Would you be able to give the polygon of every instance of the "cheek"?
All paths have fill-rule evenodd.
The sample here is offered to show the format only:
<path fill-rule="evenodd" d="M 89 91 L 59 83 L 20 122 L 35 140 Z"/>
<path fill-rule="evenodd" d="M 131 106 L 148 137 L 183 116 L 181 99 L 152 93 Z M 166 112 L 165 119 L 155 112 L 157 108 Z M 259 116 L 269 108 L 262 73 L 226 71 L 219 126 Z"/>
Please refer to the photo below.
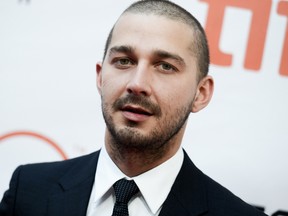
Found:
<path fill-rule="evenodd" d="M 101 95 L 106 101 L 120 96 L 125 88 L 125 86 L 123 82 L 119 79 L 114 76 L 103 76 L 102 80 Z"/>
<path fill-rule="evenodd" d="M 164 83 L 154 92 L 158 92 L 157 96 L 156 96 L 158 101 L 161 101 L 167 105 L 169 105 L 180 106 L 188 103 L 189 104 L 193 100 L 196 89 L 196 87 L 191 83 L 184 80 L 177 80 L 177 82 Z"/>
<path fill-rule="evenodd" d="M 179 87 L 173 91 L 162 96 L 162 98 L 165 98 L 165 100 L 160 100 L 161 102 L 160 106 L 161 106 L 163 112 L 167 114 L 165 115 L 173 117 L 173 115 L 178 115 L 181 110 L 186 110 L 185 112 L 192 109 L 195 91 L 191 88 L 190 89 L 183 87 L 179 88 Z M 178 114 L 174 114 L 177 113 L 179 113 Z"/>

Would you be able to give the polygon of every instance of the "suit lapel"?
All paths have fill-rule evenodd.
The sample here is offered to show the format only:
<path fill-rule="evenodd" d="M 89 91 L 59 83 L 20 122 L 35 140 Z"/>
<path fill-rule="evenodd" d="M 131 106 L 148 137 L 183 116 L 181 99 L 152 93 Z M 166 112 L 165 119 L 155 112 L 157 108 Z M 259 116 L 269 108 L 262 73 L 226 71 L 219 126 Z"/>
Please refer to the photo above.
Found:
<path fill-rule="evenodd" d="M 66 215 L 73 216 L 85 216 L 95 176 L 96 167 L 98 162 L 99 150 L 98 152 L 76 159 L 72 160 L 71 163 L 72 165 L 68 172 L 59 180 L 53 194 L 51 194 L 48 205 L 48 215 L 55 216 L 62 216 Z"/>
<path fill-rule="evenodd" d="M 206 189 L 203 183 L 202 178 L 203 175 L 201 171 L 197 169 L 184 150 L 184 159 L 183 164 L 179 173 L 174 183 L 168 196 L 163 205 L 159 216 L 194 216 L 200 215 L 208 210 L 206 193 Z"/>

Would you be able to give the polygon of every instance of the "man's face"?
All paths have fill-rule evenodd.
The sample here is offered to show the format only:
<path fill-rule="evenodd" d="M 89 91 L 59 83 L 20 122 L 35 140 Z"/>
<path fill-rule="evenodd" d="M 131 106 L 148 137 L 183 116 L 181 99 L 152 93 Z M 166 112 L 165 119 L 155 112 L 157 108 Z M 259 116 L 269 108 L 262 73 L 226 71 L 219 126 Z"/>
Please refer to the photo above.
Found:
<path fill-rule="evenodd" d="M 180 22 L 173 21 L 163 17 L 152 15 L 128 14 L 121 16 L 114 29 L 112 40 L 108 48 L 107 54 L 102 65 L 97 64 L 97 85 L 102 98 L 102 106 L 104 118 L 106 122 L 109 135 L 118 148 L 132 148 L 140 150 L 146 150 L 157 151 L 165 146 L 165 143 L 174 143 L 169 141 L 177 140 L 181 141 L 188 116 L 192 109 L 193 102 L 197 88 L 197 73 L 196 60 L 191 50 L 193 34 L 192 30 L 186 25 Z"/>

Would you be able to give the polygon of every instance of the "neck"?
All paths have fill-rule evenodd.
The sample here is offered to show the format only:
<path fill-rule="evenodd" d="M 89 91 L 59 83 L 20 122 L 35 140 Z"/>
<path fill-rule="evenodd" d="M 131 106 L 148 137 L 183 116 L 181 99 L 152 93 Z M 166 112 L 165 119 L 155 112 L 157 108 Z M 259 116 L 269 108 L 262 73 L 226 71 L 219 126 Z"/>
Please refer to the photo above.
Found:
<path fill-rule="evenodd" d="M 162 145 L 160 149 L 155 150 L 145 149 L 138 149 L 134 147 L 130 148 L 129 147 L 123 148 L 118 148 L 118 145 L 116 145 L 110 133 L 106 131 L 105 141 L 105 145 L 108 153 L 110 157 L 113 161 L 123 173 L 129 177 L 133 177 L 141 174 L 161 164 L 175 155 L 181 144 L 182 139 L 184 131 L 184 129 L 182 133 L 182 131 L 163 145 Z"/>

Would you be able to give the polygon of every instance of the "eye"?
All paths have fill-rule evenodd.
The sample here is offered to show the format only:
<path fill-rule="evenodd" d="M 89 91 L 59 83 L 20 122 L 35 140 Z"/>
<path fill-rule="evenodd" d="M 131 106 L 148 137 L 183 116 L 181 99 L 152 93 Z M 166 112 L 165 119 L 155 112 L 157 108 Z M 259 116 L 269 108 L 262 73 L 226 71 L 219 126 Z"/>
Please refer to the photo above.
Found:
<path fill-rule="evenodd" d="M 161 68 L 164 70 L 172 70 L 173 69 L 171 65 L 166 63 L 162 63 L 164 64 L 161 64 Z"/>
<path fill-rule="evenodd" d="M 127 65 L 131 63 L 132 62 L 128 59 L 127 58 L 123 59 L 119 59 L 118 62 L 120 65 Z"/>
<path fill-rule="evenodd" d="M 134 63 L 131 59 L 127 58 L 118 58 L 113 60 L 113 64 L 118 68 L 123 69 L 128 67 L 132 65 L 134 65 Z"/>
<path fill-rule="evenodd" d="M 170 64 L 165 62 L 162 62 L 158 64 L 157 67 L 160 68 L 158 69 L 162 71 L 171 73 L 172 72 L 177 72 L 178 70 L 177 68 Z"/>

